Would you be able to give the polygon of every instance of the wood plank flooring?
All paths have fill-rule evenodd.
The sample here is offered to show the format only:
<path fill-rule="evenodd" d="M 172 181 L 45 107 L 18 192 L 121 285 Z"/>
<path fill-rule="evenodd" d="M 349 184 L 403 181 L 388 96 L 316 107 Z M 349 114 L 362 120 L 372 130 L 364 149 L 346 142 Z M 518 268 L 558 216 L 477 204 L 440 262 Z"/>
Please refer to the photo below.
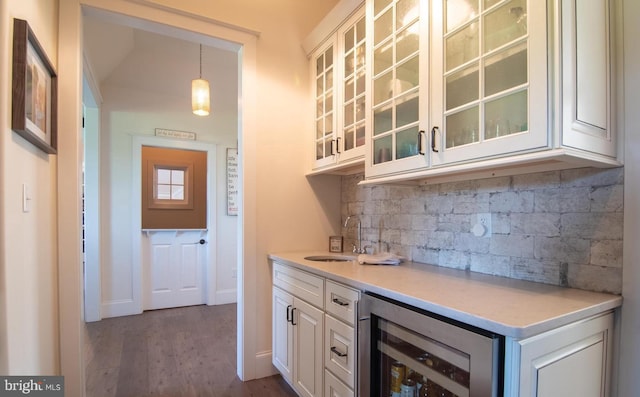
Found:
<path fill-rule="evenodd" d="M 297 396 L 280 375 L 247 382 L 240 381 L 236 375 L 236 304 L 216 306 L 197 306 L 151 311 L 139 315 L 106 319 L 85 325 L 86 357 L 85 356 L 87 397 L 204 397 Z"/>

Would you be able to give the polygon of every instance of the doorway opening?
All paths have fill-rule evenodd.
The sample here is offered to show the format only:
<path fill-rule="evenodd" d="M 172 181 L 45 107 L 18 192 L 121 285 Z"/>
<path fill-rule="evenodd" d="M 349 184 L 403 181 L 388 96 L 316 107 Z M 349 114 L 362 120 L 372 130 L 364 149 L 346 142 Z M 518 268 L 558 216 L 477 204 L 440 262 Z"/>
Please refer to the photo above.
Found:
<path fill-rule="evenodd" d="M 99 253 L 92 263 L 87 263 L 85 282 L 93 283 L 95 288 L 85 288 L 85 304 L 94 306 L 94 317 L 86 316 L 88 320 L 142 312 L 143 300 L 135 285 L 140 283 L 141 278 L 135 267 L 136 250 L 140 249 L 131 220 L 131 202 L 124 199 L 132 190 L 132 175 L 125 167 L 130 162 L 133 136 L 152 137 L 156 127 L 194 131 L 199 140 L 215 145 L 220 152 L 217 156 L 218 168 L 224 171 L 225 149 L 237 148 L 251 156 L 255 150 L 253 146 L 243 146 L 245 132 L 250 122 L 246 116 L 254 111 L 250 94 L 242 97 L 249 103 L 238 109 L 243 86 L 254 80 L 255 37 L 243 38 L 232 42 L 179 29 L 169 24 L 138 20 L 132 16 L 117 15 L 106 10 L 82 7 L 85 30 L 110 24 L 135 33 L 122 36 L 123 32 L 97 36 L 109 41 L 109 45 L 93 47 L 99 53 L 119 42 L 124 43 L 126 48 L 116 49 L 116 53 L 104 62 L 92 62 L 84 76 L 94 79 L 93 85 L 100 88 L 100 99 L 94 109 L 99 121 L 98 145 L 93 150 L 94 157 L 87 151 L 86 158 L 99 159 L 98 185 L 99 209 L 93 211 L 99 222 Z M 189 105 L 189 99 L 182 101 L 179 97 L 188 97 L 189 90 L 173 96 L 166 91 L 172 88 L 185 88 L 177 80 L 190 80 L 195 75 L 189 72 L 179 73 L 174 70 L 170 76 L 180 78 L 163 78 L 159 70 L 173 60 L 197 67 L 197 57 L 191 59 L 186 55 L 190 47 L 196 48 L 200 44 L 204 44 L 203 75 L 207 72 L 207 51 L 227 51 L 228 57 L 214 57 L 223 75 L 224 83 L 211 85 L 219 90 L 230 84 L 233 95 L 223 95 L 234 108 L 235 114 L 225 113 L 225 103 L 216 103 L 214 92 L 212 103 L 213 119 L 225 125 L 213 125 L 205 119 L 191 119 L 189 123 L 175 121 L 180 102 Z M 243 320 L 245 309 L 243 269 L 245 251 L 255 252 L 254 243 L 244 244 L 245 221 L 247 217 L 241 205 L 238 216 L 225 216 L 226 222 L 218 222 L 216 227 L 225 230 L 224 238 L 235 240 L 233 244 L 225 243 L 223 248 L 215 251 L 225 258 L 225 265 L 219 267 L 224 274 L 217 274 L 215 297 L 215 303 L 238 302 L 238 373 L 242 379 L 253 379 L 252 365 L 248 365 L 248 371 L 244 369 L 244 354 L 254 354 L 244 348 L 245 333 Z M 162 83 L 150 86 L 145 99 L 139 85 L 159 76 Z M 183 44 L 176 46 L 181 55 L 165 54 L 169 43 L 179 41 Z M 240 193 L 241 200 L 246 186 L 243 182 L 243 163 L 239 165 Z M 138 59 L 140 66 L 124 65 L 123 61 L 128 57 Z M 85 61 L 91 57 L 91 46 L 85 36 Z M 96 78 L 107 65 L 112 68 L 106 78 Z M 220 204 L 224 203 L 224 192 L 219 189 L 214 192 Z M 120 224 L 113 224 L 112 213 L 121 216 Z M 125 267 L 113 268 L 105 272 L 106 266 L 125 263 Z M 134 50 L 138 45 L 151 46 L 146 51 Z M 173 106 L 161 107 L 168 98 L 174 101 Z M 206 136 L 213 131 L 221 132 L 227 136 Z M 224 210 L 224 205 L 217 205 L 215 211 Z M 143 119 L 153 119 L 153 123 L 144 124 Z M 221 284 L 220 280 L 226 278 L 231 283 Z M 163 36 L 161 40 L 154 40 L 153 35 Z M 242 65 L 247 58 L 251 66 Z M 127 232 L 133 233 L 133 238 L 127 238 Z M 117 140 L 111 133 L 121 134 Z M 115 35 L 123 40 L 114 40 Z"/>

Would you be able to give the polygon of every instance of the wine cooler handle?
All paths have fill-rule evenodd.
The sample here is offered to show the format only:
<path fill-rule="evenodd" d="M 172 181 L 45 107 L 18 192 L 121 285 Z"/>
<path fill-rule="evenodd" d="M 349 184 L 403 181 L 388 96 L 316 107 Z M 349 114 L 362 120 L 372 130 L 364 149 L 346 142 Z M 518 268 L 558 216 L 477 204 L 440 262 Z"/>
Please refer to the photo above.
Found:
<path fill-rule="evenodd" d="M 435 138 L 436 130 L 439 130 L 439 127 L 435 126 L 434 126 L 431 131 L 431 148 L 433 152 L 439 152 L 438 148 L 437 150 L 436 147 Z"/>
<path fill-rule="evenodd" d="M 420 155 L 424 155 L 426 154 L 423 149 L 423 137 L 426 134 L 424 130 L 420 130 L 418 133 L 418 151 Z"/>
<path fill-rule="evenodd" d="M 338 350 L 335 346 L 334 346 L 330 348 L 331 352 L 335 353 L 337 356 L 342 357 L 346 357 L 347 355 L 347 353 L 343 353 Z"/>
<path fill-rule="evenodd" d="M 341 301 L 341 300 L 337 298 L 333 298 L 332 301 L 332 302 L 337 304 L 341 306 L 349 306 L 349 303 L 347 302 Z"/>

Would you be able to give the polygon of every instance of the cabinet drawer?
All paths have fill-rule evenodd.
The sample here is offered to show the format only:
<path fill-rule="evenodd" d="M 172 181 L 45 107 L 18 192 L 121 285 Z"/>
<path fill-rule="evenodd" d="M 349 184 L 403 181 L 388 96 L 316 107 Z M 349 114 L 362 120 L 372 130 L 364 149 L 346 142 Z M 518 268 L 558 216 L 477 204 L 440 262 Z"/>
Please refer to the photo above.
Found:
<path fill-rule="evenodd" d="M 356 353 L 355 338 L 355 332 L 353 327 L 349 326 L 327 314 L 325 317 L 325 355 L 324 353 L 325 368 L 332 372 L 335 376 L 352 389 L 355 383 L 355 357 Z"/>
<path fill-rule="evenodd" d="M 351 325 L 355 324 L 357 312 L 356 307 L 356 303 L 359 299 L 360 293 L 359 291 L 328 280 L 326 283 L 325 306 L 326 312 L 343 321 Z"/>
<path fill-rule="evenodd" d="M 324 302 L 324 279 L 301 270 L 274 262 L 273 265 L 273 284 L 286 291 L 298 297 L 319 308 L 323 308 Z"/>
<path fill-rule="evenodd" d="M 345 385 L 330 372 L 329 371 L 325 371 L 324 397 L 354 397 L 354 392 Z"/>

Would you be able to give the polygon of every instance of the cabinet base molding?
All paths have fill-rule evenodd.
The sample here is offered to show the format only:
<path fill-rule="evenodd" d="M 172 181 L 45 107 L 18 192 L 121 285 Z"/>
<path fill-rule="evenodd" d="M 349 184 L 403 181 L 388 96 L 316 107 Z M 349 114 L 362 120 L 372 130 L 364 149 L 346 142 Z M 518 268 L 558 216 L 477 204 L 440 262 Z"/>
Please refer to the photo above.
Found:
<path fill-rule="evenodd" d="M 371 178 L 360 182 L 361 185 L 386 184 L 404 184 L 423 185 L 498 177 L 586 167 L 609 168 L 623 166 L 621 162 L 616 159 L 592 153 L 584 152 L 568 148 L 547 150 L 543 152 L 526 153 L 519 155 L 451 165 L 408 173 L 394 175 L 378 178 Z"/>

